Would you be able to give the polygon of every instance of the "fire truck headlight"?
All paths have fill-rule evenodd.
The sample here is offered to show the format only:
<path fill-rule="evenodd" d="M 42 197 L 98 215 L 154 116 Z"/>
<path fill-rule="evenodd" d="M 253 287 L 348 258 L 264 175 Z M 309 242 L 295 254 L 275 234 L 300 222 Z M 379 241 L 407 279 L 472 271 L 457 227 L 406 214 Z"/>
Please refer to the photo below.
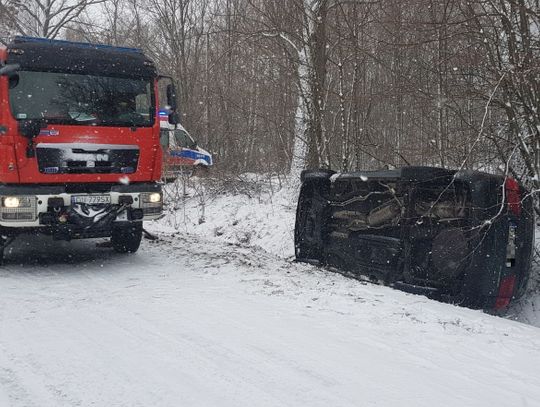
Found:
<path fill-rule="evenodd" d="M 21 222 L 34 221 L 37 216 L 37 198 L 34 196 L 4 196 L 0 198 L 0 221 L 7 222 Z"/>
<path fill-rule="evenodd" d="M 161 194 L 159 193 L 153 193 L 148 196 L 148 202 L 151 203 L 157 203 L 161 202 Z"/>
<path fill-rule="evenodd" d="M 144 216 L 157 216 L 161 214 L 163 209 L 163 195 L 159 192 L 151 192 L 147 193 L 141 193 L 141 207 L 143 210 Z"/>
<path fill-rule="evenodd" d="M 23 208 L 30 208 L 35 206 L 35 202 L 36 198 L 32 196 L 6 196 L 1 199 L 3 209 L 4 208 L 12 209 Z"/>
<path fill-rule="evenodd" d="M 20 197 L 5 197 L 3 200 L 3 206 L 7 208 L 18 208 L 21 204 L 21 200 L 18 198 Z"/>

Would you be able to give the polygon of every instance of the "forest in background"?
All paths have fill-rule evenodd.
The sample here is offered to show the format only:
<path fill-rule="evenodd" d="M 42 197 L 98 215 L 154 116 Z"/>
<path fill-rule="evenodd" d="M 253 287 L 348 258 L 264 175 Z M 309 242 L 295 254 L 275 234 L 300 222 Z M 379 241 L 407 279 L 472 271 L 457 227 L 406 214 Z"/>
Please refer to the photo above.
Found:
<path fill-rule="evenodd" d="M 0 0 L 0 41 L 7 42 L 11 36 L 20 34 L 142 48 L 157 63 L 161 73 L 172 75 L 180 86 L 181 122 L 215 158 L 215 173 L 236 174 L 247 172 L 286 173 L 305 168 L 325 167 L 343 171 L 397 167 L 407 165 L 428 165 L 509 173 L 528 180 L 537 190 L 540 170 L 540 0 L 373 0 Z"/>

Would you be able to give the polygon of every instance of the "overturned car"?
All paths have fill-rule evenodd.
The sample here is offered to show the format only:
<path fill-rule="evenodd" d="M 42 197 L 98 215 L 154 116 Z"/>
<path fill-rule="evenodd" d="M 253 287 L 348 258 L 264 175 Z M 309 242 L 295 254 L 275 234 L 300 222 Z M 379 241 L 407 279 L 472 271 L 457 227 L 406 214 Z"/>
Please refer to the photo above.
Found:
<path fill-rule="evenodd" d="M 512 178 L 473 171 L 456 171 L 437 168 L 412 166 L 394 170 L 370 171 L 339 174 L 323 170 L 303 172 L 295 226 L 295 253 L 298 260 L 327 264 L 354 276 L 366 278 L 409 292 L 474 308 L 497 310 L 506 308 L 512 300 L 523 295 L 530 274 L 534 235 L 534 219 L 532 199 L 523 186 Z"/>

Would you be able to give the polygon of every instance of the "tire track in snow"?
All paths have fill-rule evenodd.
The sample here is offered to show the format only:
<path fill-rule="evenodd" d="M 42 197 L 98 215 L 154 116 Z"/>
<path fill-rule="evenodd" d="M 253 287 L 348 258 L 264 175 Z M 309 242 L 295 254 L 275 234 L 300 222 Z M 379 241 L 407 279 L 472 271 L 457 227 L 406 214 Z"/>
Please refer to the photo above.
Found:
<path fill-rule="evenodd" d="M 512 387 L 497 389 L 489 387 L 506 380 L 531 397 L 540 393 L 535 375 L 525 379 L 519 368 L 537 359 L 540 340 L 529 327 L 378 286 L 362 283 L 312 266 L 287 262 L 256 248 L 163 233 L 159 242 L 145 242 L 137 256 L 122 256 L 81 243 L 69 248 L 43 249 L 37 254 L 44 267 L 28 259 L 28 250 L 12 254 L 11 258 L 22 264 L 10 264 L 0 272 L 0 364 L 9 399 L 19 400 L 17 406 L 88 405 L 178 405 L 181 396 L 184 405 L 264 406 L 287 405 L 371 405 L 382 395 L 387 405 L 397 405 L 398 393 L 385 393 L 383 377 L 398 387 L 418 374 L 420 388 L 449 386 L 433 381 L 435 373 L 470 392 L 460 403 L 470 402 L 475 387 L 508 397 Z M 372 386 L 362 395 L 353 390 L 361 388 L 360 379 Z M 409 405 L 434 405 L 432 398 L 427 397 Z M 505 366 L 505 374 L 489 371 L 489 365 Z M 518 367 L 505 365 L 505 361 L 517 359 Z M 362 365 L 369 364 L 369 375 L 363 376 Z M 465 365 L 474 370 L 463 372 L 455 367 Z M 59 255 L 71 254 L 71 258 L 54 260 Z M 438 372 L 441 365 L 449 369 Z"/>

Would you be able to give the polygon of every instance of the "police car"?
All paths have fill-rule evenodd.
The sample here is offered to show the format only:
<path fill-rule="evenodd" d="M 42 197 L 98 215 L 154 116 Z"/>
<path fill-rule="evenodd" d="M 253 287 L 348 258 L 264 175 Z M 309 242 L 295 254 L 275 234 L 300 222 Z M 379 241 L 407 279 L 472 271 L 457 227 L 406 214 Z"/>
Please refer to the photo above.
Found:
<path fill-rule="evenodd" d="M 181 124 L 173 125 L 168 122 L 168 116 L 164 113 L 160 113 L 160 140 L 163 151 L 163 174 L 165 179 L 175 179 L 181 173 L 192 175 L 196 170 L 206 170 L 213 165 L 213 159 L 211 154 L 197 145 L 197 142 L 192 138 L 184 127 Z"/>

